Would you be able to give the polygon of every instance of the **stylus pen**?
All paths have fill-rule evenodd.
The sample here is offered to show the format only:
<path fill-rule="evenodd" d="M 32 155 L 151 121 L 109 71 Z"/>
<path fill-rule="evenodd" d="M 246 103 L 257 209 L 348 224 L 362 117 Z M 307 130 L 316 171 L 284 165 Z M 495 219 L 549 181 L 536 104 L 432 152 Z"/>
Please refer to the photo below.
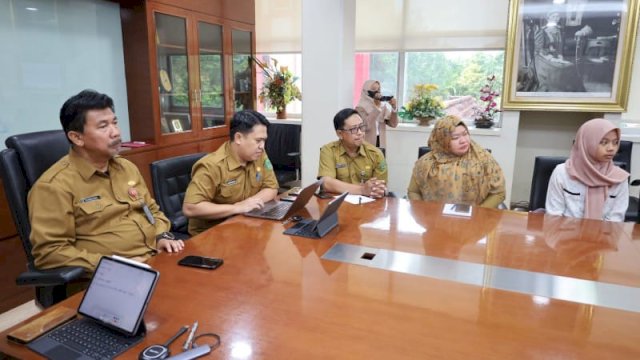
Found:
<path fill-rule="evenodd" d="M 188 337 L 186 341 L 183 346 L 183 350 L 186 351 L 191 348 L 191 347 L 195 333 L 198 327 L 198 321 L 195 321 L 192 327 Z"/>
<path fill-rule="evenodd" d="M 190 328 L 188 327 L 190 326 L 186 325 L 182 327 L 181 327 L 177 333 L 164 344 L 167 347 L 174 341 L 183 334 Z"/>

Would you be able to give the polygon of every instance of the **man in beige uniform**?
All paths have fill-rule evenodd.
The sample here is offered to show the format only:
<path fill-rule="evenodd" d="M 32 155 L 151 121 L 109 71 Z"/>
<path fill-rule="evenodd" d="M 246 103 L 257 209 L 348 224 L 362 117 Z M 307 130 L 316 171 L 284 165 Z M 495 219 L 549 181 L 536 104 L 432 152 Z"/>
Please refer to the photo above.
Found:
<path fill-rule="evenodd" d="M 251 110 L 244 110 L 235 114 L 231 122 L 230 139 L 214 152 L 202 158 L 193 166 L 191 182 L 187 189 L 183 205 L 183 212 L 189 219 L 188 231 L 192 236 L 200 233 L 230 216 L 247 212 L 257 208 L 262 208 L 265 203 L 275 198 L 279 186 L 272 166 L 264 150 L 269 122 L 262 114 Z"/>
<path fill-rule="evenodd" d="M 386 194 L 387 168 L 384 156 L 380 150 L 373 145 L 363 141 L 366 127 L 362 119 L 356 110 L 348 108 L 337 113 L 334 118 L 334 127 L 339 140 L 325 145 L 321 148 L 319 165 L 318 178 L 323 178 L 323 190 L 330 192 L 339 193 L 347 191 L 351 194 L 364 195 L 376 198 L 382 197 Z"/>
<path fill-rule="evenodd" d="M 51 268 L 65 266 L 81 266 L 93 273 L 101 256 L 115 254 L 141 261 L 147 259 L 159 250 L 171 252 L 182 250 L 184 242 L 172 240 L 168 232 L 170 224 L 151 197 L 137 166 L 125 159 L 117 156 L 121 140 L 112 100 L 109 96 L 90 90 L 85 90 L 65 101 L 60 113 L 61 124 L 72 146 L 69 153 L 49 168 L 35 183 L 28 196 L 29 213 L 32 230 L 30 235 L 36 267 Z"/>

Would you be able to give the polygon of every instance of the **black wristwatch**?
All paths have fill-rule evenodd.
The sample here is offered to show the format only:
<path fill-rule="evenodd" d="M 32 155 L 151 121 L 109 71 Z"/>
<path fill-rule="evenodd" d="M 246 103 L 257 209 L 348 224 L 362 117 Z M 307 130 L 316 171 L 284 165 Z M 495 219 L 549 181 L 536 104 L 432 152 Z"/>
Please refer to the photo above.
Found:
<path fill-rule="evenodd" d="M 169 232 L 162 232 L 162 233 L 157 235 L 156 238 L 156 240 L 166 239 L 169 240 L 175 240 L 175 237 L 173 233 Z"/>

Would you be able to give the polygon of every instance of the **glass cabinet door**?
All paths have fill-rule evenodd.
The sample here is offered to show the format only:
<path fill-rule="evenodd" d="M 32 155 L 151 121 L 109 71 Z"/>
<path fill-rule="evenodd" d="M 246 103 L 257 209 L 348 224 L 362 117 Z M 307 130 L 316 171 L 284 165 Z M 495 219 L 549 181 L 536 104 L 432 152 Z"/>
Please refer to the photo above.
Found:
<path fill-rule="evenodd" d="M 187 53 L 186 22 L 185 18 L 159 13 L 155 13 L 157 60 L 159 83 L 159 97 L 161 134 L 188 132 L 192 130 L 192 120 L 190 114 L 190 99 L 188 59 Z"/>
<path fill-rule="evenodd" d="M 223 67 L 222 34 L 222 26 L 199 21 L 198 24 L 199 48 L 199 64 L 200 88 L 197 95 L 202 113 L 202 126 L 204 129 L 218 126 L 225 126 Z"/>
<path fill-rule="evenodd" d="M 253 82 L 251 60 L 252 40 L 250 31 L 246 31 L 234 29 L 232 32 L 233 54 L 234 105 L 234 110 L 238 111 L 246 109 L 253 109 Z"/>

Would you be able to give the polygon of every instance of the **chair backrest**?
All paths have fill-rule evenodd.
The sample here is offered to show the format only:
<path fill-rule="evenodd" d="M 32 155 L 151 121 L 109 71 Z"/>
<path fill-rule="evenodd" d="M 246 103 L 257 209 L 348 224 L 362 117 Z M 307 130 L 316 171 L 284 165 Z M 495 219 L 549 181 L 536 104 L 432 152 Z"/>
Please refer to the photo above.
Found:
<path fill-rule="evenodd" d="M 9 207 L 24 248 L 30 266 L 33 267 L 33 257 L 31 253 L 31 243 L 29 238 L 31 230 L 27 201 L 28 192 L 39 177 L 45 171 L 61 158 L 69 152 L 70 145 L 65 134 L 62 130 L 52 130 L 15 135 L 6 139 L 5 143 L 7 148 L 0 153 L 0 171 Z"/>
<path fill-rule="evenodd" d="M 297 179 L 297 173 L 300 166 L 300 149 L 301 125 L 272 123 L 268 128 L 268 137 L 265 144 L 265 150 L 273 166 L 274 171 L 281 186 L 286 183 Z"/>
<path fill-rule="evenodd" d="M 183 202 L 186 190 L 191 180 L 191 172 L 193 165 L 208 153 L 197 153 L 187 155 L 169 158 L 156 161 L 150 164 L 151 174 L 155 199 L 158 203 L 159 207 L 171 222 L 171 232 L 187 233 L 188 221 L 182 211 Z"/>
<path fill-rule="evenodd" d="M 298 165 L 296 159 L 288 154 L 296 152 L 300 152 L 300 148 L 301 126 L 292 124 L 280 124 L 272 123 L 268 128 L 268 137 L 265 144 L 265 150 L 275 170 L 295 170 Z"/>
<path fill-rule="evenodd" d="M 531 186 L 529 206 L 530 211 L 545 207 L 546 198 L 548 186 L 551 174 L 557 165 L 566 161 L 568 157 L 537 156 L 535 159 L 534 168 Z"/>
<path fill-rule="evenodd" d="M 629 141 L 621 140 L 619 148 L 617 153 L 614 157 L 613 160 L 616 164 L 624 169 L 628 172 L 631 172 L 630 165 L 631 167 L 631 159 L 633 144 L 633 142 Z"/>
<path fill-rule="evenodd" d="M 427 146 L 420 146 L 418 149 L 418 159 L 420 158 L 427 153 L 431 151 L 431 148 Z"/>

